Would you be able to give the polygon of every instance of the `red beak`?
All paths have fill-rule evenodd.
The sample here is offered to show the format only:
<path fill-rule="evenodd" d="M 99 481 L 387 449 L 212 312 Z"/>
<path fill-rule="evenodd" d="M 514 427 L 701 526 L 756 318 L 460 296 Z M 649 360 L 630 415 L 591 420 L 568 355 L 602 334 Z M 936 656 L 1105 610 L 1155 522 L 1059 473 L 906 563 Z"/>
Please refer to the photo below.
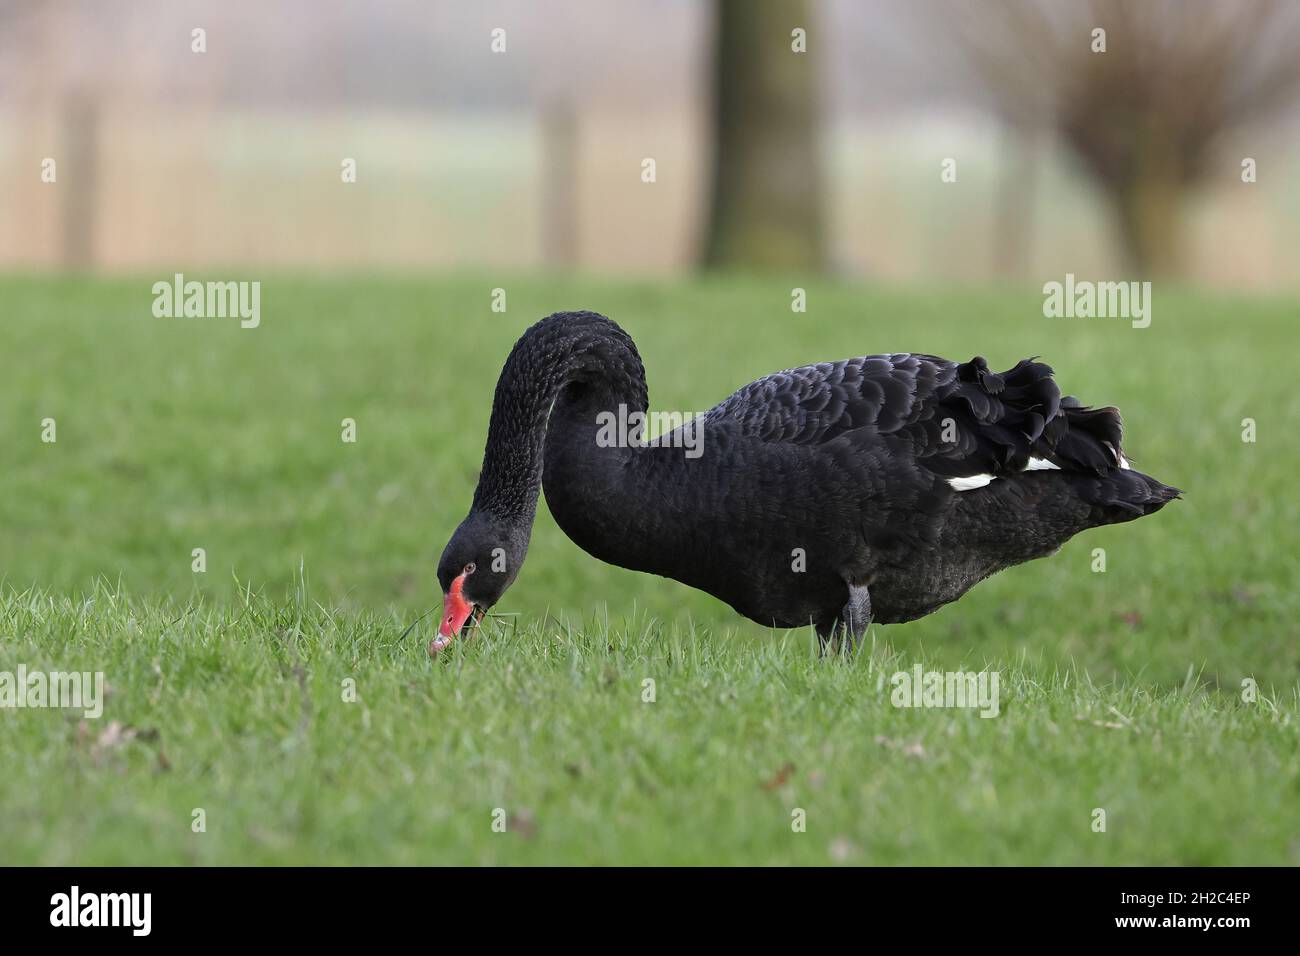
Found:
<path fill-rule="evenodd" d="M 453 580 L 449 590 L 444 599 L 444 615 L 441 622 L 438 636 L 430 644 L 430 652 L 435 654 L 450 644 L 453 638 L 457 636 L 472 612 L 474 607 L 463 595 L 463 586 L 466 575 L 463 573 Z"/>

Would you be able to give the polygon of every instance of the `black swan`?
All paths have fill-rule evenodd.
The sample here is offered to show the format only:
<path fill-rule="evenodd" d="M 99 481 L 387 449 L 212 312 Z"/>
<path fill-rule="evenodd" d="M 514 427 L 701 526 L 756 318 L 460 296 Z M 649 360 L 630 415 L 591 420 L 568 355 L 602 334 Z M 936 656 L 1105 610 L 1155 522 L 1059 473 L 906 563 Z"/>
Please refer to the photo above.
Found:
<path fill-rule="evenodd" d="M 1051 554 L 1080 530 L 1150 515 L 1180 492 L 1130 468 L 1121 448 L 1121 419 L 1116 407 L 1090 408 L 1060 394 L 1049 366 L 1030 359 L 999 375 L 980 356 L 961 364 L 928 355 L 902 353 L 861 357 L 781 371 L 750 383 L 684 428 L 697 428 L 690 443 L 680 429 L 645 443 L 638 428 L 622 445 L 600 439 L 612 412 L 647 412 L 648 398 L 644 368 L 632 339 L 614 322 L 590 311 L 552 314 L 527 330 L 512 349 L 497 383 L 482 468 L 469 513 L 453 534 L 438 564 L 445 614 L 430 653 L 444 649 L 472 616 L 476 624 L 515 580 L 525 559 L 540 488 L 557 523 L 577 545 L 605 562 L 674 579 L 713 595 L 761 625 L 782 628 L 814 626 L 824 643 L 839 636 L 851 644 L 870 624 L 903 622 L 927 615 L 1003 568 Z"/>

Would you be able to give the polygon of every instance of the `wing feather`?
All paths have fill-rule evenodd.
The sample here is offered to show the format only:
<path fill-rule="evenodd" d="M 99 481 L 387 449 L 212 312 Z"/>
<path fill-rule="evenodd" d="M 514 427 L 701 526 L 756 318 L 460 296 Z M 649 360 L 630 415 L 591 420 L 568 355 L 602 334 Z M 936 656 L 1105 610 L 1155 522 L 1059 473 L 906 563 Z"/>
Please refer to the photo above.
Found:
<path fill-rule="evenodd" d="M 1089 408 L 1059 392 L 1050 366 L 1029 358 L 1004 373 L 993 372 L 982 356 L 960 364 L 927 354 L 890 353 L 793 368 L 769 375 L 744 387 L 706 414 L 705 422 L 732 427 L 748 438 L 801 445 L 822 445 L 852 433 L 851 442 L 909 442 L 914 461 L 944 479 L 1024 471 L 1032 458 L 1047 460 L 1061 469 L 1106 474 L 1120 466 L 1122 425 L 1117 408 Z"/>

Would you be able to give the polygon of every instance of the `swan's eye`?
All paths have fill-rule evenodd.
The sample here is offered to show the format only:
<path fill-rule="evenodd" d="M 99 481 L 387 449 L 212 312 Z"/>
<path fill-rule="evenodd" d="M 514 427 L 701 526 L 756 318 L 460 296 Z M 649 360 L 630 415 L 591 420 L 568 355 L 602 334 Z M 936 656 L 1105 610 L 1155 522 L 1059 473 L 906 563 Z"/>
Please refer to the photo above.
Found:
<path fill-rule="evenodd" d="M 464 566 L 463 573 L 467 575 L 474 573 L 476 569 L 476 564 L 472 562 Z"/>

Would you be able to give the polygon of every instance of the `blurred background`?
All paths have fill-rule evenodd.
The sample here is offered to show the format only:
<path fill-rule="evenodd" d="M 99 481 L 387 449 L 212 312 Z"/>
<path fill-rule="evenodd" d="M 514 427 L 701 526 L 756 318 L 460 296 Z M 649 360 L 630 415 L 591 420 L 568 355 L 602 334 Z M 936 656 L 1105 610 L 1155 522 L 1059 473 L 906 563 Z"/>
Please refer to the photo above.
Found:
<path fill-rule="evenodd" d="M 1299 460 L 1287 430 L 1300 408 L 1290 376 L 1267 371 L 1295 350 L 1300 216 L 1300 3 L 1265 0 L 947 2 L 943 0 L 626 0 L 622 2 L 0 2 L 0 583 L 79 594 L 101 583 L 162 600 L 292 592 L 305 572 L 319 600 L 337 607 L 392 607 L 408 621 L 438 602 L 435 560 L 468 506 L 481 461 L 494 382 L 522 329 L 552 311 L 590 307 L 614 317 L 639 344 L 655 410 L 701 411 L 773 369 L 889 350 L 986 357 L 999 369 L 1032 354 L 1052 362 L 1064 391 L 1124 409 L 1128 457 L 1188 496 L 1153 519 L 1082 534 L 1056 558 L 995 577 L 953 607 L 896 632 L 996 657 L 1020 651 L 1181 682 L 1190 660 L 1211 660 L 1216 678 L 1300 673 L 1293 622 L 1300 613 L 1300 503 L 1291 492 Z M 589 559 L 542 509 L 509 612 L 646 616 L 770 636 L 703 593 Z M 1042 285 L 1069 274 L 1097 280 L 1156 279 L 1152 325 L 1044 318 Z M 154 317 L 152 284 L 177 272 L 196 280 L 262 280 L 262 323 Z M 1109 549 L 1113 573 L 1089 571 L 1095 547 Z M 807 290 L 807 312 L 791 309 L 794 287 Z M 1258 441 L 1242 441 L 1245 419 L 1258 423 Z M 341 439 L 343 421 L 356 421 L 356 443 Z"/>
<path fill-rule="evenodd" d="M 707 267 L 810 269 L 871 280 L 1040 283 L 1068 272 L 1114 278 L 1162 274 L 1230 288 L 1265 289 L 1300 285 L 1300 162 L 1300 4 L 1265 0 L 1012 0 L 995 4 L 924 0 L 627 0 L 621 3 L 286 0 L 278 2 L 171 0 L 0 0 L 0 270 L 145 273 L 247 266 L 300 270 L 423 271 L 479 267 L 661 276 Z M 57 188 L 41 179 L 44 158 L 57 160 Z M 341 182 L 343 160 L 356 160 L 356 183 Z M 942 163 L 955 159 L 956 182 L 941 182 Z M 644 159 L 654 159 L 654 183 L 643 182 Z M 1242 182 L 1247 158 L 1256 181 Z"/>
<path fill-rule="evenodd" d="M 1300 592 L 1300 397 L 1290 365 L 1300 349 L 1300 0 L 4 0 L 0 0 L 0 666 L 105 671 L 111 690 L 103 732 L 54 709 L 0 714 L 0 863 L 812 861 L 1173 864 L 1300 862 L 1296 815 Z M 1053 557 L 999 573 L 935 615 L 873 631 L 859 667 L 814 659 L 814 635 L 761 628 L 699 590 L 598 562 L 567 539 L 541 501 L 525 568 L 478 638 L 431 662 L 424 650 L 439 620 L 438 556 L 472 501 L 501 363 L 524 329 L 551 311 L 604 311 L 638 343 L 653 410 L 699 412 L 772 370 L 865 354 L 914 350 L 1006 368 L 1032 354 L 1052 363 L 1063 391 L 1124 410 L 1129 460 L 1187 494 L 1154 517 L 1081 533 Z M 890 708 L 880 690 L 891 664 L 1003 672 L 1007 720 Z M 1153 279 L 1152 322 L 1045 317 L 1043 286 L 1069 274 L 1097 281 Z M 179 271 L 192 281 L 260 281 L 260 322 L 155 316 L 153 285 Z M 521 808 L 518 843 L 488 831 L 490 807 Z M 795 792 L 812 821 L 808 837 L 786 842 Z M 360 710 L 339 700 L 340 679 L 360 677 Z M 644 674 L 663 678 L 656 708 L 640 705 Z M 1096 806 L 1115 813 L 1104 840 L 1087 825 Z M 193 807 L 211 810 L 211 834 L 191 833 Z"/>

